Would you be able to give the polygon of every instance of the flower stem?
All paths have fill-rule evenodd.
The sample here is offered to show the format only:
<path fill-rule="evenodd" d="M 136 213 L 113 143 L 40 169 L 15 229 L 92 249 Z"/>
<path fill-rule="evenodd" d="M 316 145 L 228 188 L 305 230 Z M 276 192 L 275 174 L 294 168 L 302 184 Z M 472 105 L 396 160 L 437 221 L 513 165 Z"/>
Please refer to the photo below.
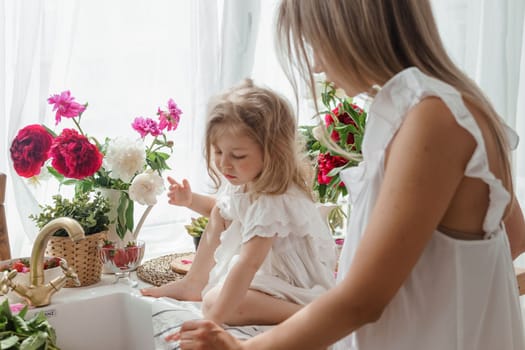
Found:
<path fill-rule="evenodd" d="M 159 136 L 155 136 L 155 138 L 153 140 L 146 153 L 148 154 L 152 151 L 153 147 L 154 146 L 156 141 L 158 137 Z"/>
<path fill-rule="evenodd" d="M 81 127 L 80 124 L 76 119 L 77 118 L 72 118 L 72 119 L 76 126 L 79 132 L 84 136 L 86 136 Z"/>

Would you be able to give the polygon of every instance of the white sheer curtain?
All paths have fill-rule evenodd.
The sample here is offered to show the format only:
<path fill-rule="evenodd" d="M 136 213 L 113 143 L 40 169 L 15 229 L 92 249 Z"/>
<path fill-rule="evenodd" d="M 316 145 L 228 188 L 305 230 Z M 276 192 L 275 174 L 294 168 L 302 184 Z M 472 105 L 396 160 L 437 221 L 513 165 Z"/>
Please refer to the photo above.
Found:
<path fill-rule="evenodd" d="M 89 102 L 89 107 L 83 116 L 82 127 L 88 134 L 101 138 L 125 135 L 134 136 L 129 123 L 137 116 L 154 116 L 158 106 L 163 106 L 171 96 L 184 112 L 178 130 L 174 133 L 175 149 L 169 163 L 173 170 L 166 173 L 178 178 L 189 178 L 195 191 L 204 192 L 209 190 L 207 176 L 202 159 L 202 139 L 204 128 L 204 110 L 210 96 L 251 74 L 259 15 L 259 0 L 188 1 L 158 0 L 154 2 L 117 0 L 109 2 L 100 0 L 87 1 L 71 0 L 22 1 L 4 0 L 0 7 L 0 44 L 1 84 L 0 102 L 4 116 L 1 122 L 0 142 L 2 146 L 0 162 L 0 171 L 8 172 L 7 212 L 13 257 L 26 254 L 37 230 L 27 216 L 38 211 L 38 203 L 48 202 L 55 188 L 52 180 L 35 189 L 13 171 L 9 154 L 9 144 L 20 128 L 31 123 L 44 123 L 50 127 L 54 126 L 53 114 L 46 101 L 48 95 L 69 89 L 79 102 Z M 170 224 L 190 218 L 187 210 L 169 206 L 163 197 L 147 219 L 144 229 L 159 231 L 173 230 Z M 71 127 L 66 119 L 57 128 Z"/>
<path fill-rule="evenodd" d="M 64 15 L 68 17 L 71 10 L 70 6 L 59 7 L 57 1 L 49 1 L 45 6 L 43 2 L 19 1 L 3 1 L 0 9 L 2 18 L 2 75 L 2 99 L 3 125 L 1 138 L 2 144 L 2 155 L 0 169 L 8 173 L 8 184 L 6 204 L 7 214 L 10 230 L 11 248 L 14 256 L 28 239 L 33 239 L 36 230 L 27 220 L 21 219 L 17 212 L 17 208 L 21 215 L 27 216 L 37 208 L 37 203 L 29 188 L 15 175 L 8 161 L 9 142 L 21 126 L 30 123 L 44 122 L 45 99 L 50 82 L 50 63 L 57 33 L 66 27 L 59 28 L 57 19 Z M 15 193 L 19 201 L 14 201 Z M 23 234 L 24 230 L 27 236 Z"/>
<path fill-rule="evenodd" d="M 175 134 L 175 152 L 170 161 L 173 177 L 190 179 L 195 191 L 209 191 L 208 182 L 202 159 L 202 140 L 206 103 L 211 95 L 247 76 L 251 76 L 258 82 L 280 91 L 293 101 L 293 93 L 277 61 L 274 49 L 274 23 L 276 0 L 207 0 L 107 1 L 51 0 L 41 1 L 19 0 L 4 0 L 0 4 L 0 106 L 4 117 L 0 119 L 0 170 L 9 174 L 7 210 L 10 227 L 19 228 L 10 232 L 13 255 L 17 255 L 23 245 L 32 239 L 36 230 L 26 216 L 36 211 L 36 203 L 48 201 L 50 197 L 46 184 L 37 190 L 30 187 L 12 171 L 9 155 L 10 142 L 20 128 L 30 123 L 44 122 L 49 126 L 54 125 L 51 111 L 45 100 L 50 94 L 69 89 L 78 100 L 90 103 L 82 123 L 90 134 L 101 137 L 134 133 L 128 125 L 135 116 L 150 116 L 172 96 L 184 112 L 179 129 Z M 520 134 L 522 142 L 515 156 L 517 193 L 525 207 L 525 67 L 524 2 L 520 0 L 432 0 L 436 16 L 446 47 L 457 64 L 479 83 L 501 114 Z M 161 200 L 146 222 L 147 227 L 160 227 L 189 216 L 185 210 L 170 207 Z M 304 97 L 299 112 L 300 123 L 308 123 L 312 115 L 308 100 Z"/>
<path fill-rule="evenodd" d="M 514 161 L 516 192 L 521 205 L 525 208 L 525 50 L 525 2 L 521 0 L 486 0 L 482 1 L 462 0 L 434 0 L 433 4 L 439 28 L 448 51 L 459 66 L 478 83 L 490 99 L 498 112 L 518 133 L 521 139 L 520 145 L 514 155 Z M 520 265 L 525 265 L 525 254 L 516 261 Z"/>

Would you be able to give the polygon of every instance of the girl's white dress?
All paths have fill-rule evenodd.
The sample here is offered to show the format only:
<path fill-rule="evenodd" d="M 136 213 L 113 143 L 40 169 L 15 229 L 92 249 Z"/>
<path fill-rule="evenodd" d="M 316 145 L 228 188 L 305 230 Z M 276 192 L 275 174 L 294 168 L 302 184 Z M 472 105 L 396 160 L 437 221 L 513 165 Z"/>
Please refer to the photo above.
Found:
<path fill-rule="evenodd" d="M 523 350 L 525 345 L 516 277 L 514 273 L 508 240 L 502 218 L 506 206 L 509 202 L 510 196 L 501 183 L 489 170 L 487 156 L 481 132 L 473 117 L 464 105 L 459 93 L 451 86 L 425 75 L 416 68 L 409 68 L 401 72 L 390 80 L 376 96 L 369 110 L 366 132 L 363 143 L 363 161 L 359 166 L 345 170 L 342 177 L 351 195 L 352 211 L 348 226 L 348 234 L 342 252 L 339 268 L 338 282 L 348 270 L 376 199 L 384 176 L 385 150 L 403 121 L 408 110 L 424 98 L 430 96 L 437 96 L 443 101 L 454 115 L 459 125 L 465 128 L 477 141 L 477 146 L 465 170 L 465 176 L 481 179 L 490 186 L 490 202 L 483 227 L 486 234 L 484 240 L 473 241 L 457 240 L 436 230 L 414 269 L 377 322 L 364 326 L 336 344 L 335 350 L 376 350 L 380 349 L 399 350 L 492 350 L 496 349 Z M 515 134 L 509 133 L 511 143 L 517 143 Z"/>
<path fill-rule="evenodd" d="M 273 296 L 300 304 L 308 303 L 335 285 L 334 273 L 336 261 L 336 250 L 334 240 L 326 224 L 322 218 L 314 202 L 295 186 L 291 187 L 286 193 L 279 195 L 262 195 L 253 201 L 238 187 L 228 183 L 217 201 L 217 205 L 223 218 L 231 222 L 230 226 L 221 234 L 220 243 L 214 254 L 216 264 L 210 273 L 208 284 L 203 290 L 202 295 L 215 286 L 223 284 L 231 268 L 238 261 L 241 245 L 256 236 L 267 237 L 276 236 L 270 251 L 251 283 L 250 288 L 264 292 Z"/>

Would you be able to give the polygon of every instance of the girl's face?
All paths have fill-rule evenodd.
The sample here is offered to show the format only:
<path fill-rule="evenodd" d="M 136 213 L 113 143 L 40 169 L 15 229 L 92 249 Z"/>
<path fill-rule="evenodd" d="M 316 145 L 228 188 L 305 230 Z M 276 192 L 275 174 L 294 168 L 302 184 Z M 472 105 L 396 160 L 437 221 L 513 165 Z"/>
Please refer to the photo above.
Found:
<path fill-rule="evenodd" d="M 250 137 L 243 133 L 224 132 L 217 136 L 216 142 L 212 145 L 214 154 L 214 162 L 216 167 L 231 184 L 236 185 L 246 185 L 248 190 L 250 185 L 259 175 L 263 169 L 263 153 L 261 147 Z"/>

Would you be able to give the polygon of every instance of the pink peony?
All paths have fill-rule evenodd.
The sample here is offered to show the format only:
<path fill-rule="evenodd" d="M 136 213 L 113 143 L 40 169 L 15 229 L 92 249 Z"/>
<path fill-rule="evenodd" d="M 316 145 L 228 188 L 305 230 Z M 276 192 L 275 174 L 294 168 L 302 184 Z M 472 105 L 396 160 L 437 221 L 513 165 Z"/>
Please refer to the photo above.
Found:
<path fill-rule="evenodd" d="M 157 136 L 162 134 L 162 132 L 158 124 L 152 119 L 150 118 L 136 117 L 132 124 L 132 128 L 138 132 L 142 136 L 140 137 L 145 138 L 149 133 L 153 136 Z"/>
<path fill-rule="evenodd" d="M 12 143 L 10 150 L 14 168 L 18 175 L 28 178 L 39 174 L 43 165 L 49 157 L 49 152 L 53 141 L 53 137 L 43 126 L 36 124 L 32 125 L 29 125 L 20 130 Z"/>
<path fill-rule="evenodd" d="M 182 112 L 178 107 L 176 103 L 171 99 L 169 99 L 168 104 L 168 112 L 162 111 L 159 107 L 158 111 L 159 119 L 159 127 L 162 131 L 167 128 L 167 131 L 176 130 L 178 126 Z"/>
<path fill-rule="evenodd" d="M 70 91 L 65 91 L 60 94 L 55 94 L 48 98 L 48 104 L 54 104 L 53 111 L 56 111 L 55 119 L 57 124 L 61 121 L 61 117 L 72 118 L 80 115 L 87 107 L 74 101 L 74 97 L 72 97 Z"/>
<path fill-rule="evenodd" d="M 52 166 L 61 174 L 69 178 L 82 179 L 92 175 L 101 168 L 103 155 L 95 145 L 91 144 L 87 138 L 73 129 L 64 129 L 60 135 L 55 140 L 50 151 L 50 157 L 53 157 Z"/>

